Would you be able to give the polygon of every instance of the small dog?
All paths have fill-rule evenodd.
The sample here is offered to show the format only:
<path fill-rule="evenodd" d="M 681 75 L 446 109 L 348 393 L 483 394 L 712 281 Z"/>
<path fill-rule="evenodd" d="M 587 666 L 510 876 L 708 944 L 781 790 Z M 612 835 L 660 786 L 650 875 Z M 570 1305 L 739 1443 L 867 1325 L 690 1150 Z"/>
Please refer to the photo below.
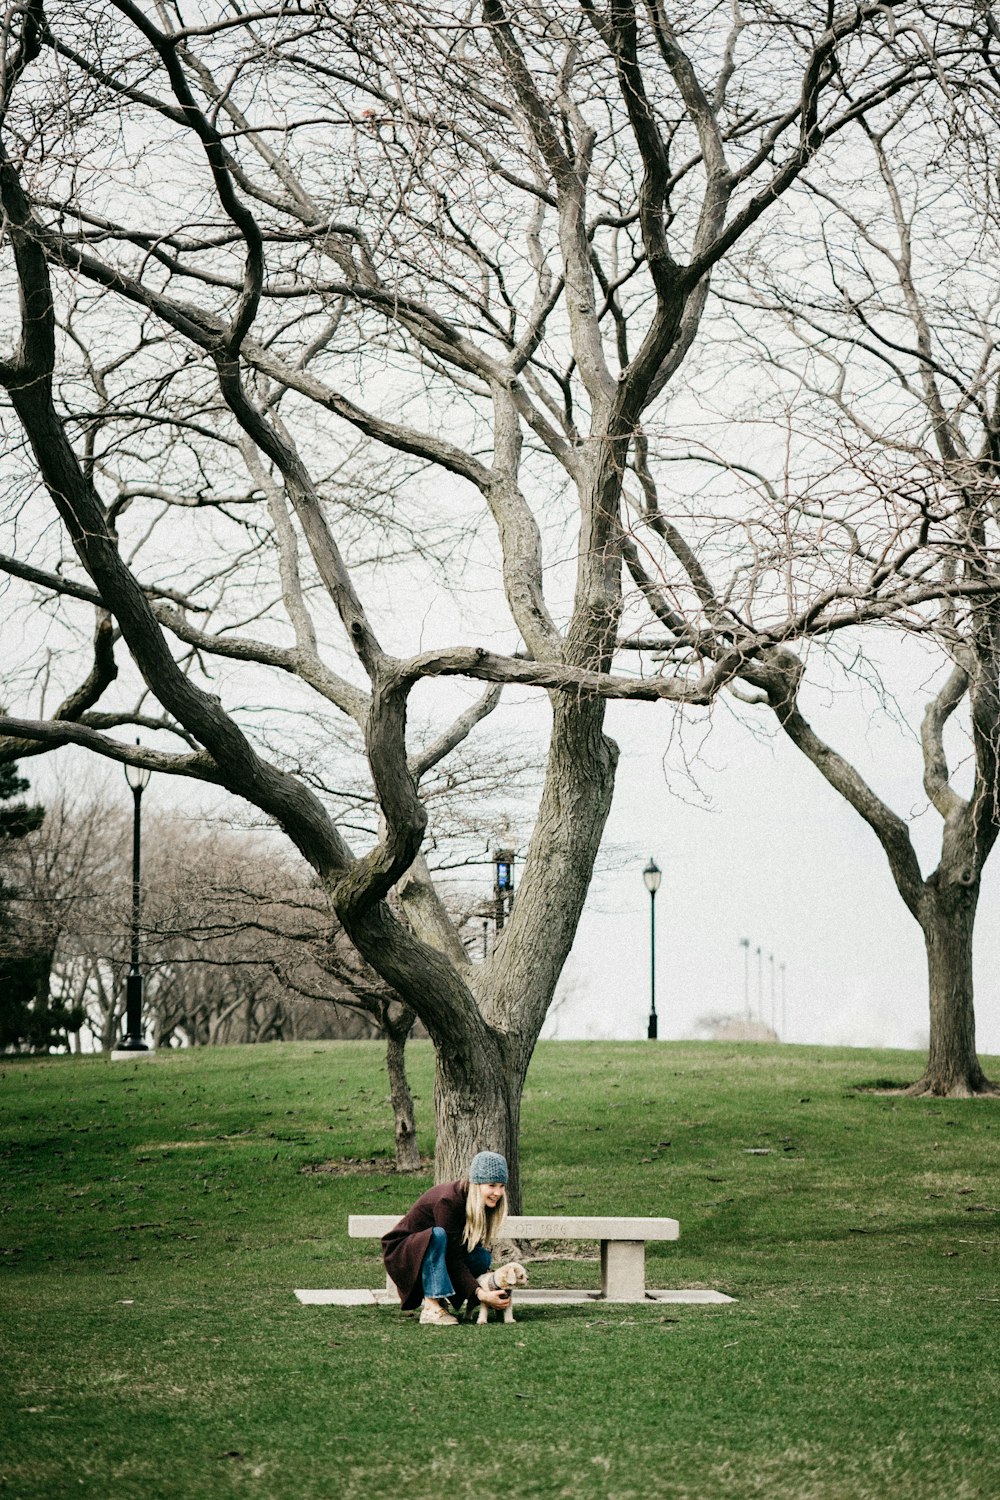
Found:
<path fill-rule="evenodd" d="M 527 1284 L 528 1277 L 524 1267 L 520 1263 L 511 1262 L 479 1277 L 478 1282 L 481 1287 L 492 1290 L 512 1292 L 514 1287 Z M 487 1323 L 491 1309 L 486 1303 L 480 1303 L 476 1322 L 481 1325 Z M 515 1322 L 512 1306 L 512 1299 L 502 1311 L 503 1323 L 511 1323 Z"/>

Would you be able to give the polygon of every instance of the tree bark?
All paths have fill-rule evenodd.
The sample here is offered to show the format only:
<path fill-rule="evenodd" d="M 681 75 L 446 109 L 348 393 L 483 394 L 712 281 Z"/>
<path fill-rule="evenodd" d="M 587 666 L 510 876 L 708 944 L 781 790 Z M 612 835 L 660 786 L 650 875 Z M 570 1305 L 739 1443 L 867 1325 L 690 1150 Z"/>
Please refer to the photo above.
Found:
<path fill-rule="evenodd" d="M 112 982 L 110 994 L 97 976 L 103 1005 L 103 1011 L 100 1041 L 101 1051 L 109 1052 L 116 1047 L 121 1017 L 118 1001 L 119 987 Z"/>
<path fill-rule="evenodd" d="M 405 1068 L 405 1045 L 415 1019 L 414 1013 L 407 1006 L 401 1019 L 395 1022 L 386 1017 L 384 1024 L 386 1039 L 386 1057 L 395 1132 L 395 1160 L 397 1173 L 412 1173 L 420 1170 L 421 1163 L 416 1130 L 414 1104 Z"/>
<path fill-rule="evenodd" d="M 489 961 L 466 971 L 485 1025 L 459 1047 L 445 1037 L 438 1040 L 435 1088 L 436 1181 L 464 1177 L 471 1157 L 484 1148 L 505 1155 L 509 1167 L 508 1201 L 511 1212 L 520 1212 L 522 1200 L 519 1146 L 520 1103 L 528 1067 L 562 969 L 573 943 L 612 800 L 618 755 L 617 746 L 603 731 L 605 705 L 599 700 L 574 701 L 553 694 L 553 728 L 546 777 L 535 826 L 512 914 Z"/>
<path fill-rule="evenodd" d="M 924 1075 L 906 1091 L 910 1094 L 960 1098 L 1000 1092 L 984 1075 L 976 1053 L 973 993 L 973 932 L 979 893 L 979 882 L 967 885 L 941 879 L 939 871 L 926 884 L 919 917 L 924 936 L 928 963 L 930 1018 L 930 1043 L 928 1061 Z"/>
<path fill-rule="evenodd" d="M 476 1058 L 438 1048 L 435 1087 L 436 1154 L 435 1181 L 440 1182 L 465 1177 L 472 1157 L 481 1150 L 497 1151 L 506 1158 L 509 1170 L 508 1207 L 513 1214 L 521 1211 L 519 1140 L 520 1103 L 525 1073 L 513 1063 L 501 1038 L 494 1033 L 492 1045 Z"/>

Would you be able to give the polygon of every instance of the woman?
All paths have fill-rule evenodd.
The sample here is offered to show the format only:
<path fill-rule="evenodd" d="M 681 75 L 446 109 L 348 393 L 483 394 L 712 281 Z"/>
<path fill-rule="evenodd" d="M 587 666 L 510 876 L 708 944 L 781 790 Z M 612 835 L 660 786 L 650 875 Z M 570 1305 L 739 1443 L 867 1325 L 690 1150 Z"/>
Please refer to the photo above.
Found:
<path fill-rule="evenodd" d="M 385 1268 L 398 1290 L 404 1311 L 421 1306 L 420 1323 L 442 1326 L 459 1322 L 445 1306 L 450 1299 L 457 1308 L 467 1301 L 478 1301 L 502 1311 L 508 1304 L 510 1294 L 480 1286 L 477 1279 L 491 1266 L 491 1248 L 506 1215 L 507 1164 L 502 1154 L 482 1150 L 471 1161 L 467 1178 L 433 1187 L 421 1196 L 401 1221 L 381 1239 Z"/>

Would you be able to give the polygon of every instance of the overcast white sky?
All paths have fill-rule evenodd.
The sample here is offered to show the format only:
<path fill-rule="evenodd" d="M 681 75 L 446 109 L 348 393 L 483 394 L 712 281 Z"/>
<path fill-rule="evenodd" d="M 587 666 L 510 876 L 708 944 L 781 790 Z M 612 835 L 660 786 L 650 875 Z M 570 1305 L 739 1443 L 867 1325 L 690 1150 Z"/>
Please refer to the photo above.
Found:
<path fill-rule="evenodd" d="M 897 895 L 876 837 L 793 747 L 778 740 L 768 746 L 720 727 L 709 746 L 726 769 L 706 779 L 714 794 L 711 810 L 699 809 L 668 794 L 657 752 L 634 713 L 618 711 L 623 757 L 608 839 L 635 855 L 596 878 L 566 976 L 570 996 L 546 1031 L 564 1037 L 642 1037 L 649 1008 L 649 903 L 640 872 L 651 854 L 665 873 L 656 901 L 657 999 L 661 1036 L 690 1037 L 707 1012 L 742 1012 L 744 996 L 743 936 L 750 939 L 750 1003 L 758 1014 L 757 947 L 762 946 L 764 1019 L 771 1022 L 770 953 L 775 959 L 778 1031 L 790 1042 L 923 1047 L 928 1031 L 923 936 Z M 977 934 L 977 1032 L 980 1050 L 1000 1053 L 1000 954 L 995 917 L 998 882 L 996 863 L 984 877 Z M 781 1025 L 780 967 L 785 964 L 786 1026 Z"/>
<path fill-rule="evenodd" d="M 759 1014 L 756 948 L 762 947 L 764 1020 L 771 1022 L 770 954 L 774 956 L 777 1031 L 789 1042 L 925 1047 L 928 1028 L 923 935 L 896 892 L 883 854 L 872 832 L 784 736 L 758 740 L 727 715 L 716 714 L 696 774 L 711 806 L 696 806 L 696 794 L 676 777 L 677 751 L 668 752 L 666 765 L 682 796 L 670 794 L 651 716 L 638 705 L 613 706 L 610 719 L 623 751 L 608 838 L 610 868 L 596 878 L 567 974 L 568 998 L 545 1031 L 564 1037 L 644 1036 L 649 1007 L 649 903 L 641 873 L 650 854 L 665 872 L 656 903 L 657 999 L 661 1037 L 691 1037 L 706 1013 L 741 1013 L 744 1001 L 744 937 L 750 939 L 750 1002 L 755 1017 Z M 814 729 L 843 751 L 853 750 L 860 771 L 901 816 L 918 813 L 912 832 L 925 875 L 935 866 L 941 823 L 922 795 L 917 742 L 870 708 L 873 700 L 830 700 L 818 691 L 804 698 Z M 995 859 L 984 874 L 976 938 L 977 1038 L 981 1052 L 1000 1052 L 1000 948 L 996 919 L 1000 868 Z M 780 964 L 785 964 L 786 1020 L 782 1026 Z"/>

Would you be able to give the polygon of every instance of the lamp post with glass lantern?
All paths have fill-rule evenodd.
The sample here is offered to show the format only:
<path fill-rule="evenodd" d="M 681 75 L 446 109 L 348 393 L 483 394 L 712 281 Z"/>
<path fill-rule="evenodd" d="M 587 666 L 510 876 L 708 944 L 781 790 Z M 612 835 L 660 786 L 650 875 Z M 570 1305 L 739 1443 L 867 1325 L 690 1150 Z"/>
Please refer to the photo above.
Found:
<path fill-rule="evenodd" d="M 662 874 L 652 857 L 643 872 L 644 883 L 650 895 L 650 1010 L 647 1039 L 658 1039 L 658 1021 L 655 1002 L 655 898 L 661 882 Z"/>
<path fill-rule="evenodd" d="M 142 1013 L 144 981 L 140 968 L 140 936 L 141 894 L 140 880 L 141 860 L 141 796 L 151 776 L 150 769 L 126 764 L 125 775 L 134 799 L 133 834 L 131 940 L 130 970 L 126 982 L 126 1034 L 118 1050 L 125 1052 L 145 1052 L 149 1050 L 142 1038 Z"/>
<path fill-rule="evenodd" d="M 505 917 L 511 913 L 514 894 L 514 851 L 506 849 L 494 850 L 493 859 L 495 870 L 495 880 L 494 893 L 496 930 L 498 935 L 503 929 Z"/>

